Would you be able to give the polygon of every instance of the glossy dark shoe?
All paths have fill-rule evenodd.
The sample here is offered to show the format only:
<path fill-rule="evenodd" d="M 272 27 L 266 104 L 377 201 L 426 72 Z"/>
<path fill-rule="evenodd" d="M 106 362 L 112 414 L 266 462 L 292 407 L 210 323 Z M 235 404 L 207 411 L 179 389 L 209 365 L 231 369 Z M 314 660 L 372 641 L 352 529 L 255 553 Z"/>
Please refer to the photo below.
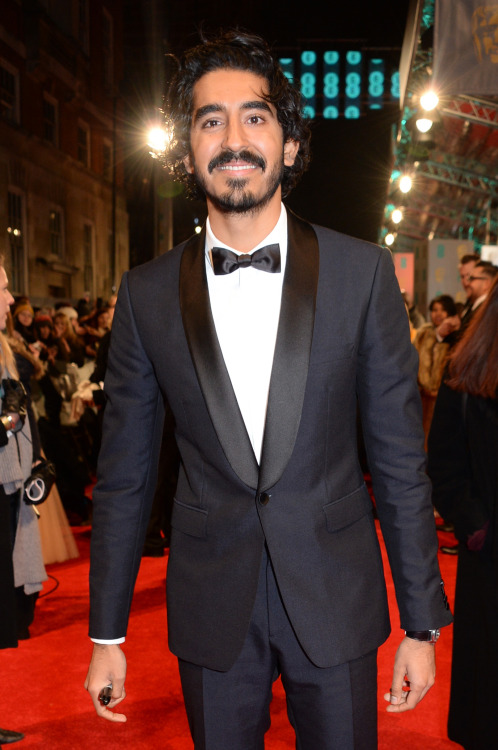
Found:
<path fill-rule="evenodd" d="M 23 739 L 24 738 L 24 734 L 17 732 L 0 728 L 0 745 L 13 743 Z"/>
<path fill-rule="evenodd" d="M 457 555 L 458 553 L 459 545 L 457 544 L 458 545 L 448 546 L 444 546 L 444 545 L 440 547 L 441 552 L 445 554 L 453 555 Z"/>

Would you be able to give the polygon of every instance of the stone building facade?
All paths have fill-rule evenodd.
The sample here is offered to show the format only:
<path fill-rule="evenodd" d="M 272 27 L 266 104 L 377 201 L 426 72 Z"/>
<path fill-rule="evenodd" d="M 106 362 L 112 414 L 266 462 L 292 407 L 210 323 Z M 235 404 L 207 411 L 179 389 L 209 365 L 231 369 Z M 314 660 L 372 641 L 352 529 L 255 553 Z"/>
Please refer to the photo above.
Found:
<path fill-rule="evenodd" d="M 0 253 L 6 256 L 11 289 L 15 295 L 28 295 L 34 305 L 53 304 L 58 301 L 75 301 L 88 291 L 93 299 L 107 299 L 118 284 L 122 273 L 129 265 L 128 217 L 124 187 L 123 152 L 123 101 L 119 93 L 123 75 L 123 0 L 2 0 L 0 19 Z"/>

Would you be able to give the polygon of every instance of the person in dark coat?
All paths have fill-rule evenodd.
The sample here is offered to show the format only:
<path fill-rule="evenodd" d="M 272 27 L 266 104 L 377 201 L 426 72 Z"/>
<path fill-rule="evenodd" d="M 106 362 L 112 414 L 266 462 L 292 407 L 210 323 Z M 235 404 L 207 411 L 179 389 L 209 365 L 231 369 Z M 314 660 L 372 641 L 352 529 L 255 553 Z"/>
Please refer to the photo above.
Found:
<path fill-rule="evenodd" d="M 475 315 L 462 339 L 450 357 L 447 374 L 438 394 L 428 445 L 428 471 L 433 483 L 433 503 L 445 521 L 453 523 L 459 544 L 454 621 L 454 635 L 448 736 L 468 750 L 488 750 L 496 745 L 498 734 L 498 719 L 495 707 L 495 676 L 498 669 L 498 490 L 498 282 L 496 280 L 486 301 Z"/>

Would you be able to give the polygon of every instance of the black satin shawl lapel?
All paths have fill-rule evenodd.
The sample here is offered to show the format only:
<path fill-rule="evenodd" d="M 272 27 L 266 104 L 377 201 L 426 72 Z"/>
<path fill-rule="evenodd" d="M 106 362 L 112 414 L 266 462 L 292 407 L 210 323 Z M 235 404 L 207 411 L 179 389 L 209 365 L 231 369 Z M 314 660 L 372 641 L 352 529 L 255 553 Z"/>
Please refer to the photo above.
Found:
<path fill-rule="evenodd" d="M 276 345 L 271 377 L 258 491 L 268 490 L 280 479 L 292 454 L 300 422 L 308 371 L 313 332 L 319 265 L 319 250 L 317 237 L 311 225 L 296 216 L 288 210 L 288 251 Z"/>
<path fill-rule="evenodd" d="M 180 270 L 180 306 L 185 333 L 199 383 L 213 424 L 224 452 L 235 473 L 249 486 L 257 489 L 259 468 L 235 395 L 224 360 L 217 336 L 210 305 L 205 266 L 205 230 L 189 240 L 184 248 Z"/>

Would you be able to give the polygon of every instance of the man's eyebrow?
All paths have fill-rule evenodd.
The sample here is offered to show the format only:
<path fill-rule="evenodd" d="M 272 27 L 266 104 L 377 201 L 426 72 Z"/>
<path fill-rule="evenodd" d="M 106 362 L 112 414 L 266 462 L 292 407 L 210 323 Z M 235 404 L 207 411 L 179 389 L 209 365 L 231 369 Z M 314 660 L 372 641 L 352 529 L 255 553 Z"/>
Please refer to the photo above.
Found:
<path fill-rule="evenodd" d="M 221 104 L 211 103 L 213 104 L 208 104 L 201 107 L 194 113 L 193 122 L 196 123 L 205 116 L 210 114 L 224 111 L 226 109 Z M 260 110 L 273 114 L 269 105 L 265 100 L 257 100 L 244 102 L 239 109 L 244 110 L 249 110 L 253 109 Z"/>
<path fill-rule="evenodd" d="M 223 111 L 223 107 L 219 104 L 215 104 L 211 104 L 205 105 L 199 108 L 194 114 L 193 121 L 194 123 L 206 115 L 217 112 Z"/>
<path fill-rule="evenodd" d="M 269 105 L 266 101 L 257 99 L 259 100 L 244 102 L 241 108 L 245 110 L 256 109 L 262 110 L 271 114 L 273 114 L 271 109 Z"/>

